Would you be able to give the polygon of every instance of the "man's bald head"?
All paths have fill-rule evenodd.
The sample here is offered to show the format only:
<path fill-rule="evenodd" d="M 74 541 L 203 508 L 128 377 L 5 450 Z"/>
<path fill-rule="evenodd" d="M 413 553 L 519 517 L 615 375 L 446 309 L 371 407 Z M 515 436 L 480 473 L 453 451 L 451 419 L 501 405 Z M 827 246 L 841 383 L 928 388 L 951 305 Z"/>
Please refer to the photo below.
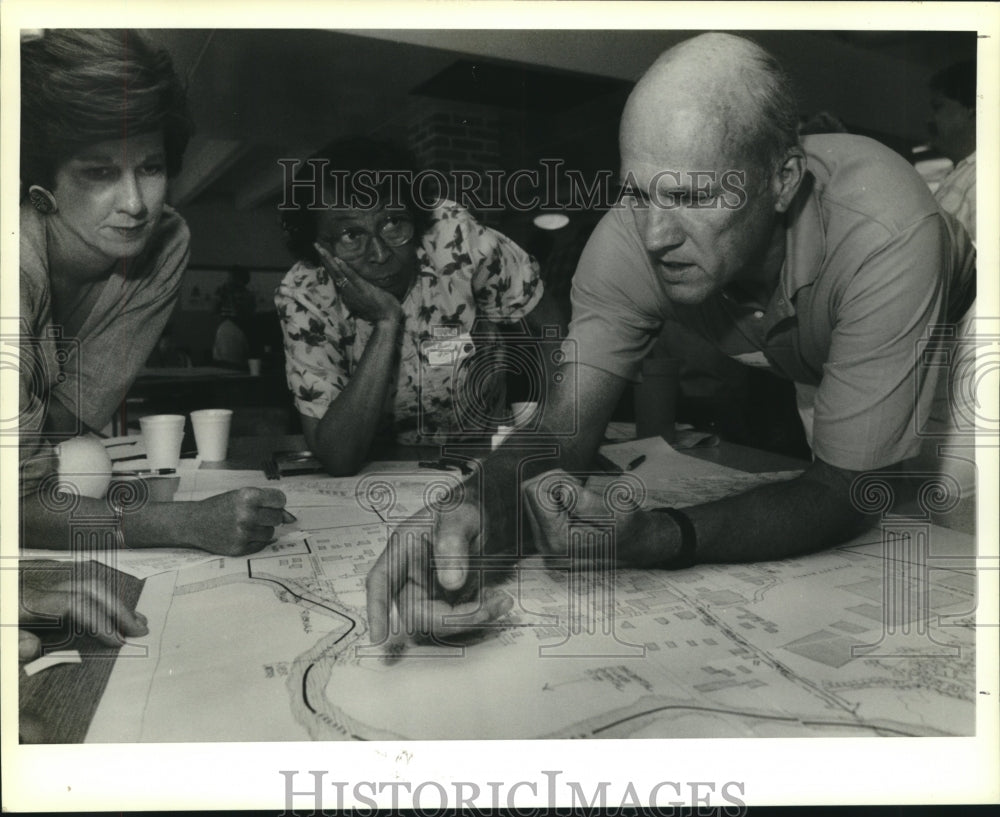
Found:
<path fill-rule="evenodd" d="M 768 52 L 744 38 L 722 33 L 709 33 L 685 41 L 663 53 L 640 80 L 630 96 L 622 118 L 621 135 L 623 154 L 663 138 L 712 138 L 731 160 L 751 161 L 767 173 L 779 166 L 787 151 L 798 144 L 798 108 L 790 82 L 778 63 Z"/>

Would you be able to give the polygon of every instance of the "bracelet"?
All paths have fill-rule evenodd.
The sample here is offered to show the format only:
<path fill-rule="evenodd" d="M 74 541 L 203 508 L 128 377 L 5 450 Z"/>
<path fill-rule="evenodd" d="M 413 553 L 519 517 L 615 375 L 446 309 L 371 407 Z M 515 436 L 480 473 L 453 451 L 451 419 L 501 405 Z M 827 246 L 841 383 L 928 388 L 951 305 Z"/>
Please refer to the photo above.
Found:
<path fill-rule="evenodd" d="M 696 556 L 697 540 L 695 528 L 689 517 L 683 512 L 677 509 L 669 507 L 658 507 L 650 510 L 669 516 L 678 526 L 681 536 L 681 545 L 679 553 L 672 559 L 659 566 L 669 570 L 675 570 L 687 568 L 696 564 Z"/>

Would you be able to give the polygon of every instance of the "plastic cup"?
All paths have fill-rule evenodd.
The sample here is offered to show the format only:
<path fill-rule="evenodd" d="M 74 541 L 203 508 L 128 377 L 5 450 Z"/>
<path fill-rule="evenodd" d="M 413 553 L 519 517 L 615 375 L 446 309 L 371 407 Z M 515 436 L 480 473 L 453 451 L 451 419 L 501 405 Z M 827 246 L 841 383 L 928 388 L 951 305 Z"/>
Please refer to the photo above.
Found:
<path fill-rule="evenodd" d="M 675 420 L 676 408 L 680 379 L 680 361 L 672 358 L 647 358 L 642 365 L 642 381 L 634 386 L 634 396 L 636 428 L 638 438 L 661 436 L 670 443 L 676 439 Z"/>
<path fill-rule="evenodd" d="M 168 502 L 172 501 L 179 487 L 180 481 L 180 475 L 174 475 L 172 476 L 146 476 L 142 478 L 147 487 L 149 501 L 158 502 Z"/>
<path fill-rule="evenodd" d="M 218 462 L 226 459 L 232 414 L 232 410 L 226 409 L 206 409 L 191 412 L 192 423 L 199 456 L 203 462 Z"/>
<path fill-rule="evenodd" d="M 251 376 L 260 376 L 262 368 L 262 360 L 257 358 L 250 358 L 248 361 L 249 372 Z"/>
<path fill-rule="evenodd" d="M 140 425 L 150 469 L 178 468 L 185 426 L 185 417 L 181 415 L 153 415 L 140 418 Z"/>

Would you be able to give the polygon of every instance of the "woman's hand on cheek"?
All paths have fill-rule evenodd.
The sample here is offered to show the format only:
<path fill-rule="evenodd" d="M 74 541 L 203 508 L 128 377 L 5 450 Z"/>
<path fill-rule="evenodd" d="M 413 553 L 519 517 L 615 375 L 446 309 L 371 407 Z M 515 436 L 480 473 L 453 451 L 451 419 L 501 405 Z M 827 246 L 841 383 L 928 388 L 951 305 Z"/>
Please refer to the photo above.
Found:
<path fill-rule="evenodd" d="M 374 285 L 363 278 L 348 264 L 325 249 L 320 243 L 315 245 L 323 264 L 349 309 L 357 316 L 374 324 L 383 323 L 391 323 L 398 324 L 402 322 L 403 314 L 400 302 L 393 294 Z"/>

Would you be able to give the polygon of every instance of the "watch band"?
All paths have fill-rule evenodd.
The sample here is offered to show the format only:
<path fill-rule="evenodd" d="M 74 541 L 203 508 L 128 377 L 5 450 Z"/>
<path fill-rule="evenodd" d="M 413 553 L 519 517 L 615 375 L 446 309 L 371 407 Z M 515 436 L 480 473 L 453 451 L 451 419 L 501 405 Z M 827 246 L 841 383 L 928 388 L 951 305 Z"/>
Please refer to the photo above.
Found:
<path fill-rule="evenodd" d="M 678 526 L 681 536 L 681 545 L 679 553 L 672 559 L 660 565 L 665 569 L 673 570 L 682 569 L 693 566 L 697 561 L 696 555 L 697 543 L 696 531 L 693 524 L 688 516 L 680 510 L 669 507 L 660 507 L 651 509 L 655 512 L 669 516 Z"/>

